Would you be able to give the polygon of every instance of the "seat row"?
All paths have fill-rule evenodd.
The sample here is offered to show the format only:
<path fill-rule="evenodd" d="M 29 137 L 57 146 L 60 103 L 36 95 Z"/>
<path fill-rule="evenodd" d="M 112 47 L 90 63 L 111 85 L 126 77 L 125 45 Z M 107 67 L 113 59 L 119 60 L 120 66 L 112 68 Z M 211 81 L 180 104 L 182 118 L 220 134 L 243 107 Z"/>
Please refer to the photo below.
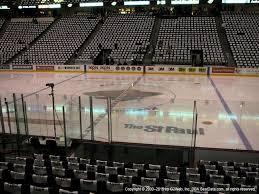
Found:
<path fill-rule="evenodd" d="M 28 183 L 16 183 L 12 182 L 0 181 L 0 194 L 13 193 L 18 194 L 29 193 L 33 194 L 66 193 L 72 194 L 79 193 L 87 193 L 91 192 L 100 193 L 109 193 L 111 192 L 122 193 L 126 191 L 130 191 L 129 188 L 138 188 L 145 187 L 146 191 L 154 189 L 158 189 L 160 191 L 164 191 L 160 189 L 168 189 L 177 188 L 179 189 L 184 188 L 188 188 L 190 189 L 195 187 L 198 188 L 202 187 L 205 188 L 218 188 L 226 189 L 234 186 L 237 188 L 249 188 L 254 191 L 254 194 L 258 189 L 258 185 L 234 185 L 218 183 L 187 181 L 165 179 L 161 179 L 147 178 L 142 177 L 138 179 L 132 181 L 132 183 L 115 182 L 111 182 L 108 180 L 92 180 L 78 179 L 74 179 L 55 177 L 56 178 L 45 180 L 42 178 L 34 182 Z M 51 183 L 48 182 L 51 181 Z"/>

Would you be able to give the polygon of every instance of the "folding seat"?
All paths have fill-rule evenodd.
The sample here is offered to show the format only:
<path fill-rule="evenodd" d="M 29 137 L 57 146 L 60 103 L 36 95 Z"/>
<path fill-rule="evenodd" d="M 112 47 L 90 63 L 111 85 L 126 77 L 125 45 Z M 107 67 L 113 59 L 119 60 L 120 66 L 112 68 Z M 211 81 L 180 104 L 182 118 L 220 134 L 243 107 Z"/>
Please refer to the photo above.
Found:
<path fill-rule="evenodd" d="M 3 190 L 8 193 L 15 194 L 20 194 L 24 193 L 22 188 L 22 184 L 13 184 L 5 182 L 4 185 L 4 186 Z"/>
<path fill-rule="evenodd" d="M 224 176 L 220 175 L 209 175 L 210 184 L 211 183 L 219 183 L 223 184 L 224 182 Z"/>
<path fill-rule="evenodd" d="M 125 168 L 125 175 L 128 176 L 138 176 L 138 169 L 135 169 Z"/>
<path fill-rule="evenodd" d="M 218 170 L 205 169 L 206 174 L 209 175 L 209 174 L 214 175 L 218 175 Z"/>
<path fill-rule="evenodd" d="M 164 179 L 164 187 L 169 189 L 172 188 L 179 188 L 180 186 L 180 182 L 181 181 L 177 180 Z"/>
<path fill-rule="evenodd" d="M 105 173 L 112 175 L 117 175 L 118 173 L 118 168 L 116 167 L 111 167 L 105 166 Z"/>
<path fill-rule="evenodd" d="M 252 171 L 252 168 L 250 167 L 235 167 L 240 170 L 239 171 L 242 175 L 243 173 L 245 177 L 246 172 Z"/>
<path fill-rule="evenodd" d="M 200 182 L 200 174 L 196 174 L 186 173 L 186 179 L 187 181 L 191 181 Z"/>
<path fill-rule="evenodd" d="M 80 167 L 79 163 L 74 163 L 68 162 L 68 169 L 77 170 L 81 169 L 80 168 Z"/>
<path fill-rule="evenodd" d="M 106 189 L 111 192 L 113 193 L 117 193 L 119 192 L 123 193 L 124 191 L 124 184 L 122 183 L 117 183 L 109 182 L 109 180 L 106 184 Z"/>
<path fill-rule="evenodd" d="M 245 184 L 246 182 L 246 178 L 244 177 L 238 177 L 232 176 L 231 179 L 232 184 L 237 185 Z"/>
<path fill-rule="evenodd" d="M 79 194 L 79 192 L 77 191 L 68 191 L 63 189 L 59 189 L 59 194 Z"/>
<path fill-rule="evenodd" d="M 90 172 L 97 172 L 97 166 L 96 165 L 92 165 L 86 164 L 86 170 Z"/>
<path fill-rule="evenodd" d="M 75 170 L 73 171 L 74 173 L 74 177 L 80 179 L 88 179 L 88 176 L 87 171 L 79 170 Z"/>
<path fill-rule="evenodd" d="M 0 169 L 4 170 L 10 168 L 8 166 L 8 162 L 0 162 Z"/>
<path fill-rule="evenodd" d="M 44 167 L 45 165 L 45 160 L 39 159 L 35 159 L 33 165 L 35 166 L 39 166 Z"/>
<path fill-rule="evenodd" d="M 159 165 L 148 164 L 148 169 L 153 170 L 160 170 L 161 168 L 161 166 Z"/>
<path fill-rule="evenodd" d="M 230 188 L 230 184 L 225 184 L 217 183 L 213 183 L 213 187 L 216 188 L 224 188 L 222 189 L 226 190 L 226 188 Z"/>
<path fill-rule="evenodd" d="M 189 181 L 189 187 L 201 187 L 205 188 L 205 182 L 201 182 Z"/>
<path fill-rule="evenodd" d="M 234 176 L 238 177 L 238 171 L 226 170 L 225 169 L 225 173 L 226 175 L 232 177 L 230 176 Z"/>
<path fill-rule="evenodd" d="M 160 173 L 159 170 L 147 170 L 145 171 L 146 177 L 151 178 L 159 178 L 160 177 Z"/>
<path fill-rule="evenodd" d="M 72 185 L 72 183 L 71 178 L 56 177 L 55 180 L 57 186 L 63 188 L 70 190 L 71 190 L 73 186 L 74 186 L 76 185 Z"/>
<path fill-rule="evenodd" d="M 142 164 L 139 164 L 133 163 L 133 169 L 144 170 L 144 166 L 146 165 Z"/>
<path fill-rule="evenodd" d="M 166 171 L 173 172 L 178 172 L 178 167 L 176 167 L 166 166 Z"/>
<path fill-rule="evenodd" d="M 6 170 L 0 169 L 0 182 L 5 179 L 5 175 L 4 175 L 6 171 L 8 174 L 8 170 L 4 169 Z"/>
<path fill-rule="evenodd" d="M 132 188 L 134 188 L 135 189 L 133 193 L 136 194 L 151 194 L 151 192 L 143 191 L 142 192 L 142 187 L 143 187 L 145 186 L 134 184 L 132 184 Z"/>
<path fill-rule="evenodd" d="M 13 171 L 18 172 L 25 172 L 26 170 L 26 165 L 22 164 L 14 164 L 13 167 Z"/>
<path fill-rule="evenodd" d="M 14 163 L 12 164 L 16 163 L 16 158 L 10 157 L 5 157 L 5 162 L 12 163 Z"/>
<path fill-rule="evenodd" d="M 61 177 L 65 177 L 66 175 L 66 170 L 62 168 L 60 168 L 52 167 L 52 175 Z"/>
<path fill-rule="evenodd" d="M 180 172 L 173 172 L 167 171 L 166 173 L 166 177 L 169 179 L 178 180 L 180 180 Z"/>
<path fill-rule="evenodd" d="M 42 175 L 47 175 L 49 173 L 46 167 L 33 166 L 33 171 L 35 174 Z"/>
<path fill-rule="evenodd" d="M 84 191 L 98 192 L 97 191 L 97 180 L 86 180 L 80 179 L 80 189 Z"/>
<path fill-rule="evenodd" d="M 198 191 L 190 191 L 190 194 L 208 194 L 208 192 Z"/>
<path fill-rule="evenodd" d="M 117 178 L 117 182 L 120 183 L 128 184 L 132 184 L 132 179 L 133 177 L 132 176 L 118 175 Z"/>
<path fill-rule="evenodd" d="M 31 184 L 30 189 L 30 194 L 50 194 L 50 189 L 47 187 L 42 187 L 32 186 Z"/>
<path fill-rule="evenodd" d="M 50 182 L 54 181 L 50 178 L 53 178 L 46 175 L 39 175 L 33 174 L 32 177 L 32 184 L 36 186 L 47 186 L 53 184 Z"/>
<path fill-rule="evenodd" d="M 124 163 L 120 162 L 113 162 L 113 167 L 117 167 L 124 168 Z"/>
<path fill-rule="evenodd" d="M 246 172 L 246 176 L 249 177 L 254 177 L 259 178 L 259 176 L 258 172 Z"/>
<path fill-rule="evenodd" d="M 197 168 L 186 168 L 186 173 L 197 174 L 199 173 L 199 169 Z"/>
<path fill-rule="evenodd" d="M 155 187 L 156 185 L 156 178 L 149 178 L 141 177 L 140 182 L 141 180 L 141 185 L 144 186 L 150 186 Z"/>
<path fill-rule="evenodd" d="M 98 181 L 108 181 L 109 177 L 109 174 L 105 173 L 97 173 L 96 171 L 95 175 L 95 179 Z"/>
<path fill-rule="evenodd" d="M 257 186 L 245 185 L 242 184 L 240 189 L 245 188 L 248 190 L 245 190 L 239 192 L 241 193 L 244 194 L 242 193 L 249 194 L 256 193 L 257 191 Z"/>
<path fill-rule="evenodd" d="M 66 157 L 67 162 L 74 163 L 79 163 L 80 159 L 81 158 L 75 157 Z"/>
<path fill-rule="evenodd" d="M 216 170 L 216 165 L 204 165 L 205 169 L 214 170 Z"/>
<path fill-rule="evenodd" d="M 90 159 L 86 159 L 80 158 L 80 163 L 83 164 L 90 164 Z"/>
<path fill-rule="evenodd" d="M 25 174 L 25 172 L 20 172 L 10 171 L 10 182 L 18 184 L 24 184 L 28 182 L 28 175 Z"/>
<path fill-rule="evenodd" d="M 222 166 L 223 170 L 226 171 L 234 171 L 234 169 L 235 171 L 234 166 Z"/>

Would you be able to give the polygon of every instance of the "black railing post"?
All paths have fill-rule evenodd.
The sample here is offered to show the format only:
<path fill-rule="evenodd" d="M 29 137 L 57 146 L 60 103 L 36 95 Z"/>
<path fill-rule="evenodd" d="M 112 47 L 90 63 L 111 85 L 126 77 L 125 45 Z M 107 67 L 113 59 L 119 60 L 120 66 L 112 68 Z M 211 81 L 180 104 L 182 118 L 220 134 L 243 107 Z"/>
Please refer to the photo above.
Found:
<path fill-rule="evenodd" d="M 17 106 L 16 97 L 15 93 L 13 93 L 13 101 L 14 105 L 15 117 L 17 132 L 16 136 L 17 138 L 17 146 L 18 154 L 20 157 L 20 131 L 19 122 L 19 118 Z"/>
<path fill-rule="evenodd" d="M 9 105 L 9 104 L 6 98 L 5 97 L 5 101 L 7 116 L 8 121 L 9 133 L 11 134 L 12 133 L 10 119 Z"/>
<path fill-rule="evenodd" d="M 27 136 L 26 122 L 25 109 L 24 103 L 25 105 L 23 94 L 21 94 L 22 106 L 23 113 L 23 117 L 24 125 L 25 133 Z"/>
<path fill-rule="evenodd" d="M 65 148 L 67 151 L 67 140 L 66 127 L 65 111 L 65 107 L 63 105 L 62 109 L 63 115 L 63 120 L 64 134 Z"/>
<path fill-rule="evenodd" d="M 81 96 L 79 96 L 79 117 L 80 127 L 79 125 L 80 129 L 80 139 L 82 140 L 83 139 L 82 128 L 82 114 L 81 110 L 82 112 L 81 101 Z"/>
<path fill-rule="evenodd" d="M 2 108 L 1 96 L 0 98 L 0 116 L 2 129 L 2 133 L 5 134 L 5 128 L 3 115 Z"/>
<path fill-rule="evenodd" d="M 94 126 L 93 111 L 93 100 L 91 95 L 89 98 L 90 112 L 90 121 L 91 135 L 91 140 L 94 141 Z"/>
<path fill-rule="evenodd" d="M 24 103 L 25 117 L 26 128 L 24 129 L 26 129 L 26 133 L 27 137 L 29 137 L 29 132 L 28 123 L 27 110 L 27 105 L 25 101 Z M 29 138 L 26 139 L 28 139 L 28 144 L 29 142 Z"/>
<path fill-rule="evenodd" d="M 111 113 L 111 99 L 109 96 L 107 99 L 107 106 L 108 120 L 108 139 L 109 143 L 112 143 L 112 128 Z"/>

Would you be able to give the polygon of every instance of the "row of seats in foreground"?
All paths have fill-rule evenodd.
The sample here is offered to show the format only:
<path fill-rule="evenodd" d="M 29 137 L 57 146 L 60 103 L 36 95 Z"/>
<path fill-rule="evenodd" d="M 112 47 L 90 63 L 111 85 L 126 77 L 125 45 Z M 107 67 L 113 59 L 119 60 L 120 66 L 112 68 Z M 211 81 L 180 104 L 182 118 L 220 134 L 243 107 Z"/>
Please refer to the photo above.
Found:
<path fill-rule="evenodd" d="M 209 187 L 220 188 L 235 187 L 244 188 L 248 187 L 255 190 L 257 189 L 259 184 L 258 171 L 258 163 L 217 162 L 205 161 L 200 161 L 196 168 L 177 167 L 148 164 L 125 163 L 119 162 L 77 158 L 78 157 L 66 157 L 42 155 L 35 154 L 33 158 L 22 158 L 18 157 L 14 158 L 5 157 L 0 164 L 1 171 L 0 172 L 3 188 L 9 184 L 18 184 L 27 186 L 26 185 L 46 187 L 57 192 L 61 189 L 72 191 L 92 191 L 102 193 L 103 191 L 107 192 L 124 191 L 126 187 L 150 186 L 153 187 Z"/>

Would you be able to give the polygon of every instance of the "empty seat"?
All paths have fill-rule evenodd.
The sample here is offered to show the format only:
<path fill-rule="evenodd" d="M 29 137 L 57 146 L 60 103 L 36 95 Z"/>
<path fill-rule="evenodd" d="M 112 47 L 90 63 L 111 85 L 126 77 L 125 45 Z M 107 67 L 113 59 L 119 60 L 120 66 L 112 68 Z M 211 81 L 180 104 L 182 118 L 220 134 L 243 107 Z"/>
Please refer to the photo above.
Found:
<path fill-rule="evenodd" d="M 42 175 L 47 175 L 48 173 L 47 168 L 45 167 L 33 166 L 33 170 L 35 174 Z"/>
<path fill-rule="evenodd" d="M 136 169 L 125 168 L 125 175 L 128 176 L 138 176 L 138 170 Z"/>
<path fill-rule="evenodd" d="M 200 182 L 200 174 L 196 174 L 186 173 L 186 180 L 191 181 Z"/>
<path fill-rule="evenodd" d="M 49 188 L 47 187 L 42 187 L 32 186 L 31 184 L 30 189 L 30 194 L 49 194 Z"/>
<path fill-rule="evenodd" d="M 96 171 L 95 175 L 95 179 L 98 181 L 108 181 L 109 177 L 109 174 L 101 173 L 97 173 Z"/>
<path fill-rule="evenodd" d="M 116 167 L 111 167 L 105 166 L 105 173 L 107 173 L 111 175 L 116 175 L 118 172 L 118 168 Z"/>
<path fill-rule="evenodd" d="M 95 180 L 86 180 L 80 179 L 80 188 L 81 190 L 90 191 L 96 192 L 97 190 L 97 181 Z"/>
<path fill-rule="evenodd" d="M 148 170 L 144 171 L 146 172 L 146 177 L 153 178 L 159 178 L 159 170 Z"/>
<path fill-rule="evenodd" d="M 118 182 L 121 183 L 128 184 L 132 184 L 132 176 L 130 176 L 118 175 Z"/>
<path fill-rule="evenodd" d="M 46 175 L 41 175 L 33 174 L 32 176 L 32 180 L 34 183 L 41 184 L 48 184 L 48 176 Z"/>
<path fill-rule="evenodd" d="M 167 178 L 170 179 L 179 180 L 180 178 L 180 173 L 178 172 L 169 172 L 169 170 L 166 174 Z"/>
<path fill-rule="evenodd" d="M 14 194 L 21 194 L 22 192 L 22 184 L 13 184 L 5 182 L 4 185 L 4 191 L 7 192 Z"/>
<path fill-rule="evenodd" d="M 75 15 L 71 16 L 63 17 L 58 18 L 48 31 L 42 36 L 30 47 L 24 52 L 16 58 L 14 60 L 12 63 L 19 64 L 23 63 L 36 64 L 40 64 L 44 65 L 47 64 L 56 65 L 54 64 L 60 65 L 64 64 L 75 54 L 77 50 L 84 42 L 88 37 L 95 27 L 100 19 L 101 18 L 95 17 L 89 17 L 86 15 Z M 48 148 L 48 152 L 52 154 L 57 154 L 58 152 L 57 145 L 55 145 L 55 141 L 52 141 L 52 143 L 46 142 Z M 31 37 L 29 43 L 36 37 L 38 36 L 40 32 L 38 33 Z M 44 26 L 47 28 L 48 24 Z M 39 22 L 40 25 L 43 22 Z M 41 28 L 43 32 L 44 29 Z M 37 25 L 34 26 L 37 27 Z M 66 43 L 69 42 L 69 44 Z"/>
<path fill-rule="evenodd" d="M 62 189 L 59 189 L 59 194 L 77 194 L 80 192 L 76 191 L 70 191 Z"/>
<path fill-rule="evenodd" d="M 82 179 L 87 179 L 88 178 L 87 171 L 79 170 L 74 170 L 74 174 L 75 178 Z"/>
<path fill-rule="evenodd" d="M 72 184 L 71 186 L 71 178 L 66 178 L 56 177 L 55 180 L 57 185 L 63 188 L 71 188 Z"/>
<path fill-rule="evenodd" d="M 115 192 L 123 192 L 124 190 L 124 184 L 122 183 L 117 183 L 109 182 L 109 180 L 106 184 L 106 186 L 107 190 L 114 193 Z"/>

